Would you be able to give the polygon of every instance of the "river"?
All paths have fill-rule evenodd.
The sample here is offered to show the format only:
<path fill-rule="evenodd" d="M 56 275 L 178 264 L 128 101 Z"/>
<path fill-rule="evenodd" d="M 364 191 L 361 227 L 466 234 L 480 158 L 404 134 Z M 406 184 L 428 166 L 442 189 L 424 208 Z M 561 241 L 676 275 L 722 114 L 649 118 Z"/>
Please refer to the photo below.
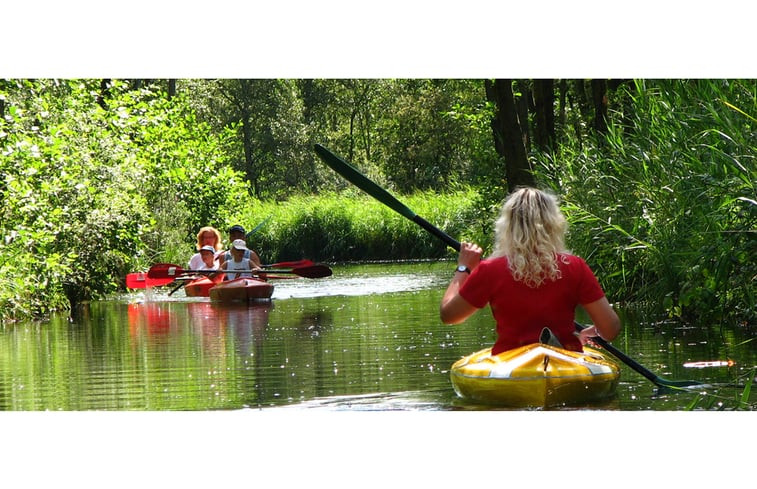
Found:
<path fill-rule="evenodd" d="M 458 399 L 449 384 L 449 365 L 466 354 L 492 344 L 494 324 L 488 309 L 481 310 L 463 325 L 447 326 L 438 321 L 438 303 L 450 274 L 448 263 L 338 265 L 330 278 L 278 280 L 272 303 L 236 306 L 215 305 L 207 299 L 186 298 L 181 291 L 169 297 L 169 288 L 137 291 L 83 306 L 73 322 L 64 314 L 48 321 L 6 325 L 0 333 L 0 410 L 218 410 L 241 409 L 412 410 L 494 410 Z M 626 312 L 623 332 L 613 345 L 656 374 L 667 379 L 691 379 L 709 384 L 709 388 L 680 392 L 663 392 L 631 369 L 623 368 L 617 396 L 599 404 L 559 409 L 645 410 L 734 409 L 755 366 L 755 345 L 746 329 L 722 329 L 709 325 L 682 326 L 675 323 L 642 321 Z M 688 368 L 687 363 L 731 360 L 731 366 Z M 756 387 L 747 400 L 754 407 L 757 394 Z"/>

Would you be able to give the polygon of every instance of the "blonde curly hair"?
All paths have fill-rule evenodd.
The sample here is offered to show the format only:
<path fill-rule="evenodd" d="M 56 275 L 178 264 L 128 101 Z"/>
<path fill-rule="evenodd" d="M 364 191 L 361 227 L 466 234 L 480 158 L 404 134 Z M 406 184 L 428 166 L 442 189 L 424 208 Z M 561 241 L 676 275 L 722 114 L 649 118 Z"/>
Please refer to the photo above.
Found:
<path fill-rule="evenodd" d="M 539 287 L 545 280 L 556 281 L 562 277 L 557 260 L 563 260 L 559 254 L 567 253 L 564 243 L 564 236 L 567 229 L 567 221 L 559 209 L 557 198 L 552 194 L 530 187 L 520 187 L 513 192 L 503 204 L 500 216 L 495 224 L 495 242 L 492 257 L 507 257 L 510 270 L 515 280 L 522 282 L 533 288 Z"/>

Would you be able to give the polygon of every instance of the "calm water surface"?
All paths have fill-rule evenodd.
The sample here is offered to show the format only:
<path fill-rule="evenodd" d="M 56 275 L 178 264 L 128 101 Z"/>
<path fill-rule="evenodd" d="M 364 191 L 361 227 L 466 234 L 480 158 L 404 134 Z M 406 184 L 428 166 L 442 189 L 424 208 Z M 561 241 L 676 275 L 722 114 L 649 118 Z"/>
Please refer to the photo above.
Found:
<path fill-rule="evenodd" d="M 272 303 L 229 307 L 213 304 L 206 299 L 186 298 L 181 291 L 168 297 L 168 289 L 136 292 L 84 306 L 75 321 L 62 316 L 48 322 L 7 325 L 0 330 L 0 410 L 27 411 L 50 410 L 229 410 L 249 409 L 366 410 L 493 410 L 456 398 L 449 380 L 449 366 L 460 357 L 492 344 L 494 324 L 488 309 L 482 310 L 462 325 L 444 326 L 438 319 L 438 304 L 451 272 L 450 263 L 335 266 L 332 278 L 278 280 Z M 656 374 L 669 379 L 690 379 L 706 382 L 712 386 L 683 393 L 659 392 L 653 384 L 623 365 L 617 397 L 599 404 L 561 409 L 641 410 L 734 409 L 756 364 L 754 330 L 701 325 L 687 328 L 672 324 L 654 324 L 625 314 L 624 333 L 613 344 Z M 685 368 L 688 361 L 734 360 L 731 367 Z M 757 400 L 757 386 L 747 399 L 753 409 Z"/>

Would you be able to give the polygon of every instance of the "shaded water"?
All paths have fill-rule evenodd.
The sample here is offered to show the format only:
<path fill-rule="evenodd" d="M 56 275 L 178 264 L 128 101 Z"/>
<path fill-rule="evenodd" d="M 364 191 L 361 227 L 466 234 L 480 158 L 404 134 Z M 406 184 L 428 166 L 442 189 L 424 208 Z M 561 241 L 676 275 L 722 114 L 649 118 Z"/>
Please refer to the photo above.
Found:
<path fill-rule="evenodd" d="M 332 278 L 313 280 L 278 280 L 272 303 L 238 306 L 212 305 L 207 299 L 185 298 L 181 292 L 169 297 L 168 290 L 136 292 L 84 306 L 75 322 L 59 316 L 49 322 L 5 325 L 0 332 L 0 410 L 178 410 L 299 409 L 388 411 L 393 410 L 493 410 L 456 398 L 449 382 L 449 366 L 460 357 L 492 344 L 494 323 L 488 308 L 479 312 L 462 325 L 446 326 L 438 321 L 438 303 L 450 276 L 450 263 L 336 266 Z M 754 332 L 701 325 L 685 328 L 670 324 L 651 324 L 626 315 L 623 334 L 613 344 L 657 375 L 670 379 L 690 379 L 705 382 L 712 386 L 683 393 L 659 392 L 653 384 L 623 365 L 617 397 L 599 404 L 561 409 L 643 410 L 730 409 L 737 407 L 747 380 L 756 366 Z M 687 361 L 734 360 L 732 367 L 684 368 Z M 753 410 L 757 401 L 756 386 L 747 400 Z"/>

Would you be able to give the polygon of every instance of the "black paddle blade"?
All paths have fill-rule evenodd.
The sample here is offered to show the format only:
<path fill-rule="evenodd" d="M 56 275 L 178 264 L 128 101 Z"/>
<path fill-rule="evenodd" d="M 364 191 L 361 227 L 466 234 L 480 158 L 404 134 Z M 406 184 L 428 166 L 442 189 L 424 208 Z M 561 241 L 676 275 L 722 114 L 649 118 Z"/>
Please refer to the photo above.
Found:
<path fill-rule="evenodd" d="M 353 184 L 406 218 L 412 220 L 416 214 L 388 192 L 366 177 L 350 164 L 341 158 L 337 156 L 320 144 L 315 144 L 315 150 L 317 154 L 326 164 L 343 177 Z"/>
<path fill-rule="evenodd" d="M 415 213 L 387 191 L 366 177 L 354 167 L 341 158 L 335 155 L 320 144 L 315 144 L 315 150 L 318 155 L 328 166 L 341 175 L 347 180 L 399 214 L 417 224 L 455 250 L 460 251 L 461 243 L 450 236 Z"/>
<path fill-rule="evenodd" d="M 661 387 L 683 388 L 694 387 L 702 387 L 708 385 L 697 381 L 685 380 L 671 380 L 658 377 L 657 376 L 655 384 Z"/>

